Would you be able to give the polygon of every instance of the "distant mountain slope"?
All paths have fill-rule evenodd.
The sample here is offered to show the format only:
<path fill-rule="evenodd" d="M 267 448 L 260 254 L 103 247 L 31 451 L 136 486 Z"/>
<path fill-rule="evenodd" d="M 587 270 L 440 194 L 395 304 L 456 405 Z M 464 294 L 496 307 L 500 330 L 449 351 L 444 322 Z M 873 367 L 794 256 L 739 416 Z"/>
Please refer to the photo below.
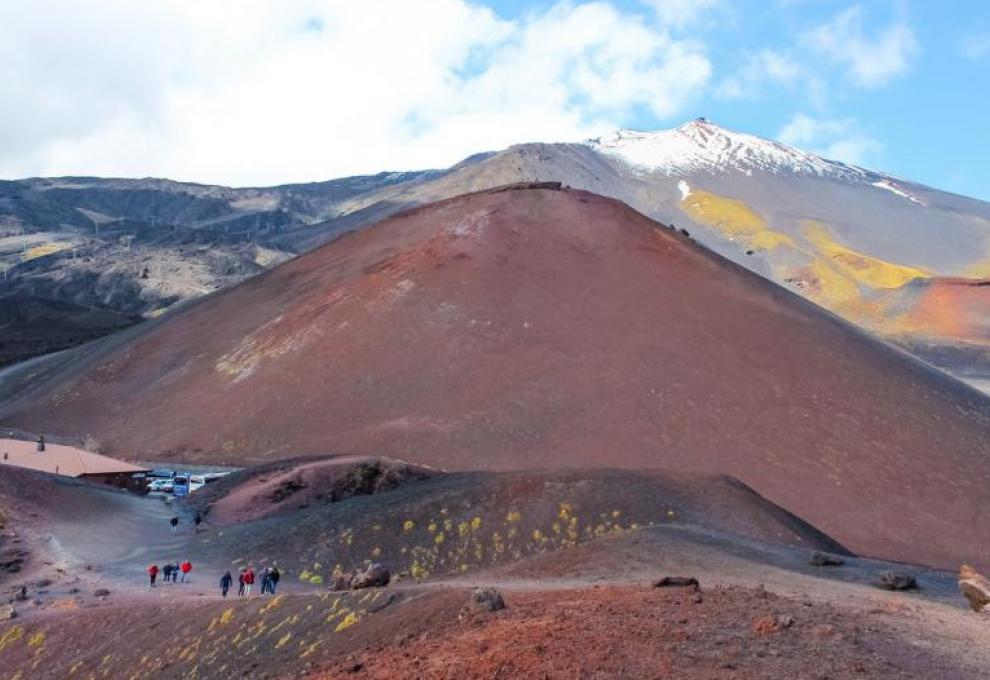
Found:
<path fill-rule="evenodd" d="M 0 294 L 23 294 L 131 314 L 154 315 L 179 303 L 236 283 L 290 257 L 412 206 L 513 182 L 552 180 L 620 199 L 653 218 L 685 228 L 712 249 L 979 386 L 990 386 L 990 286 L 983 285 L 990 276 L 990 205 L 881 173 L 825 159 L 774 141 L 730 131 L 701 119 L 661 132 L 620 131 L 584 144 L 525 144 L 495 153 L 479 153 L 445 171 L 392 173 L 281 187 L 236 189 L 156 180 L 38 179 L 0 183 L 0 263 L 9 273 L 0 284 Z"/>
<path fill-rule="evenodd" d="M 735 475 L 771 500 L 815 524 L 853 551 L 950 567 L 972 558 L 990 539 L 990 399 L 613 200 L 574 190 L 520 189 L 473 194 L 415 209 L 340 240 L 81 354 L 47 382 L 35 377 L 32 392 L 9 386 L 0 416 L 5 424 L 32 430 L 93 435 L 110 453 L 244 464 L 320 451 L 383 455 L 455 470 L 584 467 L 660 467 Z"/>
<path fill-rule="evenodd" d="M 728 131 L 701 119 L 672 130 L 650 133 L 623 131 L 583 144 L 524 144 L 464 165 L 428 182 L 395 187 L 395 200 L 406 205 L 513 181 L 553 180 L 619 199 L 658 220 L 688 228 L 693 236 L 723 255 L 980 386 L 990 383 L 990 285 L 990 204 L 926 187 L 891 176 L 825 159 L 770 140 Z"/>

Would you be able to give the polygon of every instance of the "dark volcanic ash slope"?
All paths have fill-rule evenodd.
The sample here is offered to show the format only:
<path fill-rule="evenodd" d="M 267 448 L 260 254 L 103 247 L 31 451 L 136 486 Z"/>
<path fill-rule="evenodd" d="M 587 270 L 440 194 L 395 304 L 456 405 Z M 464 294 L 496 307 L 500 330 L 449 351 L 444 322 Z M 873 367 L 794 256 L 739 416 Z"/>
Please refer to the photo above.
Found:
<path fill-rule="evenodd" d="M 104 353 L 97 352 L 34 392 L 41 397 L 6 401 L 3 421 L 29 429 L 93 435 L 112 452 L 247 463 L 319 450 L 381 455 L 453 469 L 577 467 L 660 467 L 731 474 L 857 552 L 952 567 L 990 541 L 989 405 L 984 397 L 795 296 L 706 250 L 616 201 L 573 190 L 488 191 L 426 206 L 337 241 L 224 293 L 187 307 Z"/>

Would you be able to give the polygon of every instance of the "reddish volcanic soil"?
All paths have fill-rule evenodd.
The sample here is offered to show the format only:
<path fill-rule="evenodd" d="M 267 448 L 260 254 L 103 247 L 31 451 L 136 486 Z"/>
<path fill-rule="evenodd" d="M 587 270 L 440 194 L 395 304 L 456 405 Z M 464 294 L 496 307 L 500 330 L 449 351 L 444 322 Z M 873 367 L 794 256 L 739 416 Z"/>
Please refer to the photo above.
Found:
<path fill-rule="evenodd" d="M 881 617 L 849 612 L 827 604 L 812 605 L 776 596 L 762 589 L 718 588 L 696 597 L 693 590 L 682 588 L 606 587 L 594 589 L 513 593 L 507 609 L 494 614 L 474 612 L 466 606 L 459 621 L 449 618 L 427 634 L 401 636 L 332 665 L 330 670 L 312 675 L 311 680 L 329 680 L 344 677 L 361 679 L 528 678 L 647 678 L 843 680 L 849 678 L 885 678 L 890 680 L 966 677 L 957 657 L 910 643 Z"/>
<path fill-rule="evenodd" d="M 895 593 L 875 588 L 878 570 L 904 567 L 846 556 L 842 566 L 810 566 L 810 548 L 834 547 L 829 539 L 729 478 L 679 473 L 594 470 L 490 473 L 433 473 L 424 479 L 396 461 L 350 458 L 331 461 L 309 459 L 231 475 L 231 482 L 203 497 L 234 511 L 221 526 L 208 514 L 205 531 L 172 533 L 165 522 L 173 511 L 185 516 L 191 508 L 33 473 L 2 469 L 0 507 L 10 510 L 5 531 L 38 539 L 47 571 L 2 584 L 5 595 L 27 585 L 27 601 L 15 601 L 16 617 L 0 623 L 0 668 L 5 678 L 309 678 L 663 678 L 848 680 L 854 678 L 977 680 L 984 677 L 990 658 L 988 619 L 967 609 L 953 574 L 912 568 L 921 590 Z M 259 549 L 278 555 L 283 574 L 279 597 L 220 598 L 215 578 L 230 567 Z M 324 574 L 350 549 L 357 565 L 374 545 L 395 577 L 388 587 L 341 593 L 302 579 L 301 563 Z M 188 583 L 148 588 L 143 568 L 164 555 L 190 557 L 196 566 Z M 309 499 L 301 508 L 271 495 L 286 479 L 315 481 L 340 496 L 317 498 L 306 485 L 287 497 Z M 508 608 L 490 614 L 470 605 L 475 586 L 494 586 L 502 592 Z M 461 544 L 497 556 L 464 571 L 450 568 Z M 664 575 L 696 576 L 702 589 L 654 589 L 648 584 Z M 413 580 L 402 566 L 408 556 L 437 569 L 433 577 Z M 314 566 L 306 546 L 314 548 L 325 563 Z M 645 517 L 665 519 L 644 526 Z M 275 511 L 258 512 L 268 502 Z"/>
<path fill-rule="evenodd" d="M 731 474 L 857 552 L 954 568 L 963 560 L 990 568 L 983 546 L 990 544 L 990 401 L 960 384 L 618 203 L 581 191 L 528 188 L 467 195 L 407 212 L 312 252 L 223 294 L 210 297 L 80 361 L 65 375 L 37 386 L 36 401 L 7 402 L 4 421 L 30 429 L 94 435 L 112 453 L 248 463 L 317 452 L 386 455 L 419 464 L 460 470 L 581 467 L 651 467 Z"/>

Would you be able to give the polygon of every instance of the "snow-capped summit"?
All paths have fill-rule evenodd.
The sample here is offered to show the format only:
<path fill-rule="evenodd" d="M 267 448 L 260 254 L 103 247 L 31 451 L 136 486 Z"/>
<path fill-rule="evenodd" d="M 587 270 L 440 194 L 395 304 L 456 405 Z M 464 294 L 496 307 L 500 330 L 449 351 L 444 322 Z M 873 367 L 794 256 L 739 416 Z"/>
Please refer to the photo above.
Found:
<path fill-rule="evenodd" d="M 607 136 L 585 141 L 587 145 L 602 153 L 619 158 L 639 170 L 670 175 L 684 175 L 700 172 L 722 172 L 734 170 L 748 174 L 755 170 L 777 174 L 789 173 L 833 178 L 859 182 L 874 181 L 883 176 L 857 167 L 826 159 L 781 143 L 752 135 L 730 131 L 716 125 L 702 117 L 674 129 L 654 132 L 619 130 Z"/>

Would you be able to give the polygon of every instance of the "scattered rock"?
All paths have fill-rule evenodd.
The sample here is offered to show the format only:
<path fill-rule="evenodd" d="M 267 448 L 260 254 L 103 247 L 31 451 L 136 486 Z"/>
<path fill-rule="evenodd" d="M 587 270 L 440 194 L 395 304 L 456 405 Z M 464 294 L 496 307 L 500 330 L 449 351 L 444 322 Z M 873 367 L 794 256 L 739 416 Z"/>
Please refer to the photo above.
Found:
<path fill-rule="evenodd" d="M 497 611 L 505 608 L 504 600 L 498 590 L 494 588 L 488 587 L 486 588 L 480 588 L 474 591 L 472 599 L 475 608 L 484 611 Z"/>
<path fill-rule="evenodd" d="M 680 576 L 666 576 L 654 582 L 652 586 L 656 588 L 671 587 L 689 587 L 699 591 L 700 584 L 697 578 Z"/>
<path fill-rule="evenodd" d="M 703 602 L 703 598 L 701 593 L 696 591 L 692 597 L 692 602 L 696 604 L 700 604 Z"/>
<path fill-rule="evenodd" d="M 809 562 L 810 565 L 823 567 L 834 566 L 842 566 L 846 561 L 842 558 L 832 554 L 819 551 L 814 551 L 811 555 Z"/>
<path fill-rule="evenodd" d="M 761 635 L 765 635 L 778 632 L 793 626 L 795 622 L 794 618 L 789 615 L 767 615 L 756 620 L 753 625 L 754 632 Z"/>
<path fill-rule="evenodd" d="M 389 570 L 384 567 L 381 563 L 373 562 L 365 571 L 355 574 L 351 582 L 351 589 L 361 589 L 375 587 L 383 587 L 388 585 L 391 578 Z"/>
<path fill-rule="evenodd" d="M 6 605 L 4 606 L 0 606 L 0 621 L 9 620 L 15 618 L 17 614 L 15 608 L 11 605 Z"/>
<path fill-rule="evenodd" d="M 899 591 L 912 590 L 918 587 L 915 577 L 905 572 L 891 570 L 887 570 L 879 573 L 879 581 L 877 585 L 884 589 L 895 591 Z"/>
<path fill-rule="evenodd" d="M 990 607 L 986 606 L 990 603 L 990 580 L 980 574 L 967 564 L 960 566 L 959 575 L 959 587 L 961 592 L 967 599 L 973 611 L 986 613 L 990 614 Z"/>
<path fill-rule="evenodd" d="M 332 591 L 340 591 L 349 590 L 351 587 L 351 582 L 354 577 L 353 574 L 337 574 L 339 575 L 332 576 L 329 582 L 329 589 Z"/>
<path fill-rule="evenodd" d="M 100 588 L 95 590 L 93 594 L 95 597 L 99 597 L 101 598 L 109 596 L 111 594 L 109 590 L 104 588 Z"/>

